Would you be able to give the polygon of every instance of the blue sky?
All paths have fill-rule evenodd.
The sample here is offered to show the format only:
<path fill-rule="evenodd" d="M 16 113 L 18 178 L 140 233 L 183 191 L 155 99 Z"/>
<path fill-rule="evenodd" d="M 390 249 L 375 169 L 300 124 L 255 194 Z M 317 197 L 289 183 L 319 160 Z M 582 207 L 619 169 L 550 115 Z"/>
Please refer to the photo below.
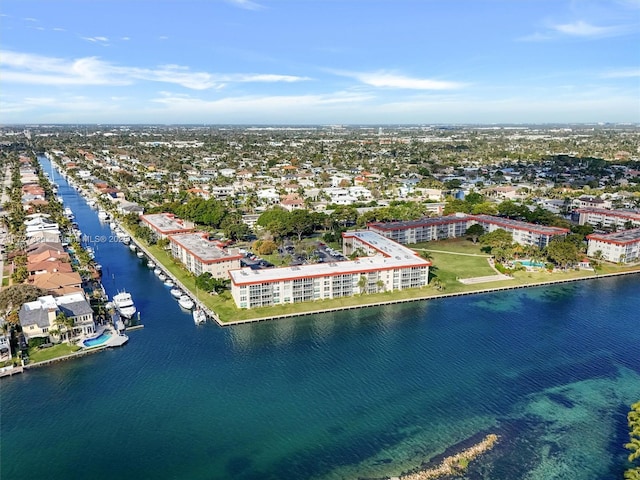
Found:
<path fill-rule="evenodd" d="M 185 123 L 294 124 L 631 122 L 640 124 L 640 0 L 2 0 L 0 7 L 0 123 Z"/>

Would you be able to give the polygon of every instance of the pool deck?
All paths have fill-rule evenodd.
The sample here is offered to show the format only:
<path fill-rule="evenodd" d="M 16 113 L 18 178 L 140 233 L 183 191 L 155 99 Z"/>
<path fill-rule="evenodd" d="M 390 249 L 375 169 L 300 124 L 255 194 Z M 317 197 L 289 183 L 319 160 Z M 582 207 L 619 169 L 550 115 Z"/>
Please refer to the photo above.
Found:
<path fill-rule="evenodd" d="M 118 334 L 115 330 L 110 327 L 106 326 L 101 326 L 92 337 L 86 338 L 79 342 L 82 346 L 83 351 L 96 349 L 99 348 L 103 348 L 118 347 L 124 345 L 130 339 L 127 335 L 122 334 Z M 98 337 L 105 333 L 109 333 L 110 337 L 104 342 L 98 345 L 90 346 L 84 345 L 84 341 L 94 338 Z"/>

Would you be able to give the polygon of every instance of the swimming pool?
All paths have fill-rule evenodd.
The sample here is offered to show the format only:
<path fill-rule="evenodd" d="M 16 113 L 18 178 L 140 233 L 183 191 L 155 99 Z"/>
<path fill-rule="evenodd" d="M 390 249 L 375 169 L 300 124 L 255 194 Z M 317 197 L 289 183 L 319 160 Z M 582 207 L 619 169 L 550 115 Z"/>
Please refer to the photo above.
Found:
<path fill-rule="evenodd" d="M 86 347 L 93 347 L 98 346 L 104 344 L 110 337 L 111 339 L 111 333 L 110 333 L 106 331 L 102 333 L 97 337 L 96 337 L 89 339 L 83 341 L 83 345 Z"/>
<path fill-rule="evenodd" d="M 523 266 L 528 267 L 544 267 L 546 263 L 542 262 L 537 262 L 530 260 L 518 260 L 514 263 L 519 263 Z"/>

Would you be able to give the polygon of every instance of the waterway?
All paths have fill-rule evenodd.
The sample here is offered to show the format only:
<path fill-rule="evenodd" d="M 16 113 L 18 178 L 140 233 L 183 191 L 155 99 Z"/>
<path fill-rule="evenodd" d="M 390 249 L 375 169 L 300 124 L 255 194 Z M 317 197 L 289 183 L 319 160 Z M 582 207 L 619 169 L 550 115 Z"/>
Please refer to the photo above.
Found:
<path fill-rule="evenodd" d="M 130 341 L 123 347 L 6 378 L 0 384 L 0 478 L 44 479 L 357 479 L 399 474 L 461 442 L 491 433 L 500 434 L 500 442 L 491 452 L 471 464 L 466 479 L 586 480 L 620 478 L 625 465 L 626 413 L 631 403 L 640 399 L 640 276 L 629 276 L 399 305 L 220 328 L 212 323 L 198 327 L 170 295 L 168 290 L 125 245 L 107 241 L 96 244 L 96 258 L 104 267 L 105 288 L 110 296 L 124 287 L 131 292 L 146 328 L 129 333 Z M 56 176 L 65 205 L 71 207 L 84 234 L 96 237 L 111 235 L 79 195 Z M 48 172 L 48 160 L 40 159 Z"/>

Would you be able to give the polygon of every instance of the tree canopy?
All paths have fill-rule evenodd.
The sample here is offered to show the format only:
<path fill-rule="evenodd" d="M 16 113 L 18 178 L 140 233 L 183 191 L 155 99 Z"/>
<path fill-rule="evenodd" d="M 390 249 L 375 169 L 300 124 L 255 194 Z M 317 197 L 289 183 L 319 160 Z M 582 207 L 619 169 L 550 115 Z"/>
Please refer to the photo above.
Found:
<path fill-rule="evenodd" d="M 571 265 L 575 264 L 580 260 L 581 252 L 573 241 L 569 238 L 554 238 L 548 245 L 546 248 L 546 254 L 549 260 L 563 268 L 566 268 Z"/>
<path fill-rule="evenodd" d="M 0 293 L 0 312 L 6 312 L 20 307 L 24 303 L 36 300 L 39 297 L 47 294 L 47 292 L 35 286 L 27 284 L 20 284 L 16 285 L 13 285 L 3 289 Z"/>

